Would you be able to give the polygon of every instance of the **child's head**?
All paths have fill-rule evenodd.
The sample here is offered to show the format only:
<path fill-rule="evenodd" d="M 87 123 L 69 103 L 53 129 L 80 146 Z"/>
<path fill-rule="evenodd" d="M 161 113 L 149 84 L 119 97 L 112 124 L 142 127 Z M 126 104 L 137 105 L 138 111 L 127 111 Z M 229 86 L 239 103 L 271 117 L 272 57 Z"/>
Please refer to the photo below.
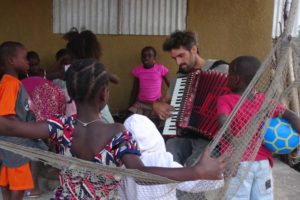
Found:
<path fill-rule="evenodd" d="M 241 56 L 236 58 L 232 61 L 231 62 L 229 66 L 228 78 L 228 82 L 227 86 L 234 92 L 243 92 L 249 84 L 255 75 L 259 68 L 261 64 L 259 60 L 255 57 L 251 56 Z"/>
<path fill-rule="evenodd" d="M 38 65 L 40 64 L 40 59 L 38 54 L 34 51 L 29 51 L 27 54 L 27 59 L 29 63 L 29 66 Z"/>
<path fill-rule="evenodd" d="M 153 67 L 154 63 L 155 65 L 156 59 L 155 61 L 156 57 L 156 51 L 153 47 L 149 46 L 147 46 L 143 48 L 141 52 L 141 60 L 145 68 L 149 68 Z"/>
<path fill-rule="evenodd" d="M 69 68 L 66 73 L 66 79 L 67 89 L 70 96 L 72 100 L 73 100 L 77 103 L 90 102 L 95 102 L 100 103 L 101 110 L 104 107 L 108 100 L 109 93 L 108 92 L 108 81 L 116 82 L 115 77 L 106 71 L 105 67 L 95 59 L 80 59 L 71 64 Z"/>
<path fill-rule="evenodd" d="M 23 73 L 27 71 L 29 66 L 27 59 L 27 51 L 26 49 L 21 43 L 12 41 L 8 41 L 3 43 L 0 45 L 0 64 L 4 69 L 5 70 L 7 68 L 12 68 L 18 73 Z"/>
<path fill-rule="evenodd" d="M 43 70 L 40 66 L 40 59 L 38 54 L 34 51 L 29 51 L 27 54 L 27 58 L 29 65 L 29 69 L 28 74 L 30 74 L 32 76 L 43 76 Z"/>
<path fill-rule="evenodd" d="M 67 65 L 71 64 L 71 56 L 69 52 L 66 48 L 61 48 L 63 49 L 58 50 L 55 56 L 56 60 L 57 61 L 61 59 L 62 59 L 61 64 L 63 65 Z"/>
<path fill-rule="evenodd" d="M 64 40 L 65 38 L 68 42 L 66 46 L 67 49 L 70 53 L 74 59 L 80 59 L 93 58 L 98 60 L 100 58 L 101 54 L 101 48 L 100 44 L 97 39 L 95 34 L 92 32 L 88 30 L 83 31 L 79 34 L 78 30 L 73 28 L 73 29 L 64 35 Z"/>

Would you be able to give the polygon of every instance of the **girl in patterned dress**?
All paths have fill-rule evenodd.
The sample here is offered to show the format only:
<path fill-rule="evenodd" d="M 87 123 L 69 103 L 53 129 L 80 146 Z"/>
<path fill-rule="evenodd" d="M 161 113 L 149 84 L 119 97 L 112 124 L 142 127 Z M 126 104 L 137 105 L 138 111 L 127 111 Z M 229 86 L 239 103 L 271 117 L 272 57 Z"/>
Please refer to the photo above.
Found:
<path fill-rule="evenodd" d="M 105 106 L 108 101 L 109 94 L 108 83 L 113 77 L 106 70 L 102 64 L 93 59 L 76 60 L 67 71 L 66 76 L 67 88 L 71 98 L 75 101 L 77 109 L 77 115 L 70 116 L 58 115 L 51 117 L 46 122 L 28 123 L 24 123 L 17 121 L 13 121 L 0 117 L 0 134 L 23 137 L 38 138 L 45 138 L 49 137 L 59 146 L 59 153 L 65 156 L 74 157 L 104 165 L 122 167 L 124 164 L 126 168 L 133 169 L 137 169 L 146 172 L 155 174 L 179 181 L 195 180 L 200 179 L 222 179 L 222 174 L 225 167 L 225 161 L 224 157 L 216 158 L 210 158 L 208 148 L 198 163 L 198 164 L 192 167 L 180 168 L 145 167 L 143 163 L 139 158 L 140 153 L 137 146 L 136 141 L 132 139 L 131 133 L 126 130 L 123 125 L 118 123 L 108 124 L 101 122 L 99 115 L 100 110 Z M 95 176 L 90 174 L 78 173 L 74 171 L 62 170 L 60 174 L 60 186 L 56 189 L 55 194 L 53 199 L 115 199 L 118 192 L 119 181 L 110 174 Z"/>

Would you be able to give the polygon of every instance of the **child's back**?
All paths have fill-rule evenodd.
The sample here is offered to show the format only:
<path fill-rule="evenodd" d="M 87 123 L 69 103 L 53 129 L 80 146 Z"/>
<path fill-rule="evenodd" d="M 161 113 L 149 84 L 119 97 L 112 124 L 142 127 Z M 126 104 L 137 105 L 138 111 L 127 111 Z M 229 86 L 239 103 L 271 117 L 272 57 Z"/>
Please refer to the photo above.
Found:
<path fill-rule="evenodd" d="M 260 143 L 260 132 L 261 126 L 252 132 L 248 142 L 244 144 L 248 135 L 241 135 L 247 133 L 246 129 L 250 120 L 258 114 L 265 100 L 265 94 L 253 90 L 247 97 L 231 121 L 228 129 L 224 134 L 221 140 L 221 152 L 232 152 L 231 150 L 238 148 L 240 143 L 247 146 L 240 161 L 236 174 L 230 180 L 229 185 L 225 199 L 254 199 L 264 199 L 273 200 L 273 183 L 272 170 L 273 162 L 271 152 Z M 228 82 L 227 85 L 232 92 L 232 93 L 219 97 L 217 104 L 217 109 L 220 126 L 224 124 L 243 94 L 245 90 L 260 67 L 260 63 L 257 58 L 250 56 L 240 56 L 232 61 L 229 66 Z M 282 105 L 272 100 L 271 104 L 275 105 L 273 110 L 268 113 L 268 117 L 276 117 L 280 115 L 285 118 L 300 131 L 299 123 L 299 119 L 297 116 Z M 245 139 L 242 143 L 239 138 Z M 258 152 L 256 151 L 259 146 Z"/>
<path fill-rule="evenodd" d="M 262 93 L 253 93 L 251 99 L 246 99 L 242 105 L 233 119 L 230 125 L 230 129 L 231 137 L 236 137 L 240 136 L 241 132 L 245 131 L 244 128 L 254 115 L 258 113 L 265 99 L 265 95 Z M 217 104 L 218 111 L 218 115 L 224 115 L 229 116 L 232 111 L 240 99 L 241 95 L 233 93 L 227 95 L 221 96 L 218 100 L 218 106 Z M 249 144 L 242 158 L 242 161 L 247 161 L 252 160 L 252 155 L 258 142 L 259 138 L 255 134 Z M 255 157 L 255 161 L 268 160 L 271 166 L 273 166 L 273 161 L 271 152 L 261 145 Z M 274 108 L 273 117 L 276 117 L 287 108 L 279 104 Z M 228 148 L 230 148 L 225 138 L 222 142 L 221 150 L 224 151 Z"/>
<path fill-rule="evenodd" d="M 92 112 L 89 112 L 89 105 L 85 105 L 82 101 L 89 101 L 91 104 L 93 98 L 98 100 L 95 103 L 99 104 L 99 97 L 93 95 L 100 95 L 99 91 L 94 93 L 88 92 L 99 88 L 99 83 L 108 92 L 105 81 L 108 77 L 103 65 L 96 63 L 91 59 L 75 63 L 68 71 L 66 76 L 67 82 L 72 82 L 68 89 L 72 98 L 81 102 L 77 104 L 77 114 L 69 117 L 61 115 L 52 117 L 48 120 L 49 132 L 50 137 L 55 143 L 59 145 L 59 153 L 67 156 L 74 157 L 94 162 L 100 164 L 118 167 L 123 165 L 121 158 L 125 153 L 139 155 L 135 141 L 132 140 L 129 132 L 125 130 L 121 124 L 104 124 L 99 117 L 99 112 L 102 108 L 95 109 L 95 107 L 92 108 Z M 82 175 L 66 171 L 61 171 L 60 178 L 60 186 L 55 190 L 55 198 L 66 198 L 70 199 L 75 196 L 81 199 L 112 198 L 117 190 L 118 186 L 118 180 L 111 175 L 107 174 L 107 176 L 103 174 L 96 178 L 94 174 L 88 175 L 83 179 Z M 77 93 L 77 84 L 82 81 L 86 82 L 85 86 L 79 86 L 84 88 Z M 106 103 L 101 103 L 101 107 L 104 107 Z M 73 82 L 74 78 L 77 77 L 77 82 Z M 90 192 L 86 192 L 87 187 Z M 92 76 L 89 74 L 94 72 Z"/>

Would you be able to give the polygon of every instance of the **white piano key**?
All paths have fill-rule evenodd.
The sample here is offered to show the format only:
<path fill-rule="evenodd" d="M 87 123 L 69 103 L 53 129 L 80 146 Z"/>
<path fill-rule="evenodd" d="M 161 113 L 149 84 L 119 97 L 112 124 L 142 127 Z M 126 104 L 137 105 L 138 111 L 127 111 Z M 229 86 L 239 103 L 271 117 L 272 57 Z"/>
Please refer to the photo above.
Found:
<path fill-rule="evenodd" d="M 181 101 L 182 103 L 182 98 L 187 80 L 187 77 L 183 77 L 181 78 L 177 78 L 174 89 L 170 105 L 172 105 L 175 109 L 176 110 L 172 112 L 172 116 L 166 120 L 163 132 L 163 135 L 176 135 L 176 125 L 177 117 L 180 107 Z"/>

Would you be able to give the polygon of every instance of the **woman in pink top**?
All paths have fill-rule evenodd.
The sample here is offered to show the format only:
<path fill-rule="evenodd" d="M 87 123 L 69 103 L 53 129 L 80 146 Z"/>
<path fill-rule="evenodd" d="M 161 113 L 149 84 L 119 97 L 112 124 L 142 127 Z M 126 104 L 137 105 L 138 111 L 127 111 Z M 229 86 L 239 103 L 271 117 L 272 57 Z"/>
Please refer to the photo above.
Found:
<path fill-rule="evenodd" d="M 152 46 L 147 46 L 142 49 L 141 53 L 141 57 L 142 65 L 135 67 L 131 72 L 135 77 L 135 82 L 138 83 L 138 96 L 135 103 L 129 109 L 131 112 L 144 115 L 148 117 L 157 125 L 159 121 L 158 116 L 153 112 L 152 107 L 152 103 L 160 99 L 162 94 L 161 95 L 161 90 L 163 79 L 167 86 L 169 86 L 169 82 L 167 76 L 168 72 L 168 68 L 160 64 L 156 64 L 156 51 Z"/>

